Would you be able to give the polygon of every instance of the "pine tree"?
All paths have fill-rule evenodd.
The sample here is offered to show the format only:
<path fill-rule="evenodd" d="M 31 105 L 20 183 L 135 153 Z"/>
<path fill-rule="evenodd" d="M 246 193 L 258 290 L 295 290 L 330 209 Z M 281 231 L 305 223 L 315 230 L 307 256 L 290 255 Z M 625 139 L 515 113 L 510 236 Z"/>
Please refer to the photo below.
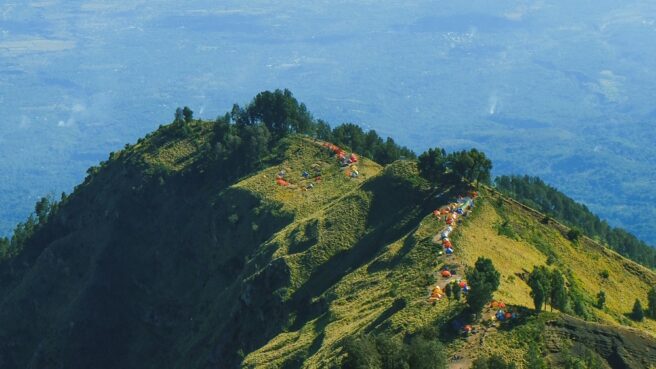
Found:
<path fill-rule="evenodd" d="M 186 123 L 190 123 L 193 119 L 193 112 L 189 107 L 185 106 L 182 111 L 183 118 Z"/>
<path fill-rule="evenodd" d="M 453 283 L 452 283 L 451 287 L 454 298 L 459 301 L 461 297 L 462 293 L 461 289 L 457 284 Z"/>
<path fill-rule="evenodd" d="M 539 348 L 535 342 L 531 342 L 529 345 L 529 348 L 525 356 L 526 363 L 528 368 L 535 369 L 547 369 L 547 365 L 541 353 Z"/>
<path fill-rule="evenodd" d="M 474 313 L 479 313 L 482 309 L 492 298 L 494 291 L 496 291 L 500 282 L 500 274 L 494 267 L 491 260 L 487 258 L 479 257 L 475 264 L 474 269 L 467 272 L 467 280 L 472 290 L 468 293 L 467 301 L 469 306 Z"/>
<path fill-rule="evenodd" d="M 550 297 L 551 287 L 550 272 L 543 266 L 537 267 L 537 265 L 529 275 L 528 283 L 531 289 L 531 296 L 533 299 L 536 311 L 540 312 L 545 307 Z"/>
<path fill-rule="evenodd" d="M 597 306 L 599 309 L 603 309 L 605 305 L 606 300 L 606 296 L 604 291 L 599 291 L 599 292 L 597 295 Z"/>
<path fill-rule="evenodd" d="M 378 368 L 382 368 L 382 359 L 378 351 L 374 340 L 369 336 L 358 336 L 356 337 L 350 337 L 346 339 L 343 348 L 346 355 L 342 363 L 342 368 L 347 369 L 355 369 Z"/>
<path fill-rule="evenodd" d="M 550 295 L 551 305 L 552 311 L 554 307 L 562 311 L 566 308 L 567 304 L 568 297 L 567 292 L 565 286 L 565 282 L 564 278 L 562 274 L 559 270 L 554 270 L 551 274 L 551 291 Z"/>
<path fill-rule="evenodd" d="M 642 321 L 644 318 L 644 312 L 641 303 L 639 299 L 636 299 L 633 308 L 631 315 L 631 318 L 636 321 Z"/>
<path fill-rule="evenodd" d="M 39 224 L 43 224 L 46 220 L 50 214 L 52 208 L 54 204 L 48 197 L 43 197 L 35 204 L 35 212 L 37 216 Z"/>
<path fill-rule="evenodd" d="M 421 175 L 430 182 L 434 184 L 441 181 L 446 170 L 446 153 L 444 149 L 438 148 L 430 148 L 430 149 L 418 156 L 418 168 Z"/>
<path fill-rule="evenodd" d="M 445 286 L 445 293 L 448 298 L 451 298 L 453 293 L 452 288 L 450 283 Z"/>
<path fill-rule="evenodd" d="M 648 292 L 647 296 L 648 302 L 648 308 L 647 313 L 648 317 L 652 319 L 656 319 L 656 287 L 652 287 L 652 289 Z"/>
<path fill-rule="evenodd" d="M 175 112 L 174 117 L 174 123 L 180 123 L 184 121 L 183 109 L 179 107 L 178 107 Z"/>

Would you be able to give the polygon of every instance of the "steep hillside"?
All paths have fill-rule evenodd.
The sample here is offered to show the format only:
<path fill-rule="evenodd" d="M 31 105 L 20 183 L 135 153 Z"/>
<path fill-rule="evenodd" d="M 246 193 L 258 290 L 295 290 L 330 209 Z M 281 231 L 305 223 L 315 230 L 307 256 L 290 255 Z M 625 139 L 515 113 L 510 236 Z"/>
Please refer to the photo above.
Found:
<path fill-rule="evenodd" d="M 499 194 L 491 192 L 485 199 L 481 200 L 475 217 L 463 227 L 457 241 L 462 247 L 456 250 L 456 254 L 472 265 L 476 258 L 481 255 L 491 258 L 502 274 L 502 282 L 497 297 L 512 304 L 532 306 L 532 302 L 527 284 L 518 283 L 535 265 L 549 265 L 560 270 L 567 276 L 569 284 L 576 286 L 590 305 L 594 305 L 596 293 L 603 289 L 606 294 L 606 310 L 588 309 L 591 318 L 618 324 L 636 325 L 656 333 L 656 322 L 647 319 L 642 323 L 633 323 L 623 315 L 630 312 L 633 302 L 636 298 L 645 299 L 649 289 L 656 284 L 656 274 L 648 269 L 619 255 L 587 238 L 583 238 L 574 242 L 567 239 L 567 228 L 551 221 L 544 225 L 544 216 L 534 212 Z M 554 262 L 547 263 L 549 256 Z"/>
<path fill-rule="evenodd" d="M 402 309 L 417 309 L 426 284 L 422 269 L 428 261 L 417 256 L 417 235 L 427 231 L 416 229 L 419 222 L 440 200 L 417 174 L 413 162 L 398 162 L 382 171 L 379 165 L 361 157 L 358 178 L 348 177 L 331 153 L 318 142 L 300 137 L 283 138 L 269 161 L 268 168 L 230 184 L 230 174 L 213 167 L 203 148 L 213 139 L 212 122 L 192 122 L 188 128 L 193 133 L 182 136 L 169 125 L 137 144 L 111 156 L 109 161 L 89 171 L 89 178 L 58 206 L 50 218 L 0 267 L 3 282 L 0 288 L 0 361 L 3 367 L 78 367 L 113 368 L 238 366 L 245 354 L 245 363 L 255 363 L 273 347 L 296 333 L 302 339 L 267 361 L 285 363 L 305 352 L 318 362 L 333 356 L 339 339 L 360 329 Z M 416 314 L 396 314 L 397 325 L 415 327 Z M 357 305 L 365 316 L 355 319 L 349 306 Z M 280 186 L 275 177 L 283 170 L 288 185 Z"/>
<path fill-rule="evenodd" d="M 638 323 L 627 318 L 637 297 L 645 302 L 649 289 L 656 285 L 656 273 L 587 238 L 571 241 L 567 237 L 568 228 L 559 224 L 539 213 L 493 191 L 485 191 L 472 215 L 459 230 L 453 241 L 458 246 L 454 255 L 467 265 L 472 265 L 479 256 L 489 257 L 501 274 L 501 284 L 494 298 L 508 304 L 511 310 L 526 312 L 534 306 L 526 280 L 533 267 L 543 265 L 560 270 L 565 276 L 570 294 L 579 296 L 583 312 L 575 312 L 571 302 L 567 313 L 602 324 L 604 328 L 586 331 L 586 325 L 578 319 L 571 317 L 562 322 L 561 314 L 545 314 L 540 318 L 529 317 L 525 320 L 484 328 L 481 337 L 471 337 L 464 347 L 474 357 L 497 353 L 521 363 L 528 348 L 527 339 L 544 343 L 543 350 L 551 353 L 552 363 L 562 363 L 557 354 L 571 349 L 577 342 L 600 355 L 614 368 L 642 368 L 653 361 L 656 345 L 656 321 L 648 319 Z M 602 290 L 606 293 L 606 303 L 603 309 L 596 308 L 596 294 Z M 616 341 L 596 342 L 601 336 L 617 336 Z M 638 344 L 631 336 L 639 336 Z M 489 309 L 490 318 L 495 309 Z M 557 328 L 567 326 L 569 330 Z M 634 353 L 643 350 L 639 356 Z"/>
<path fill-rule="evenodd" d="M 347 337 L 386 334 L 405 340 L 420 334 L 442 343 L 449 354 L 464 357 L 451 362 L 452 367 L 467 367 L 478 356 L 500 352 L 524 368 L 529 336 L 553 364 L 566 361 L 571 350 L 588 350 L 612 367 L 638 368 L 654 356 L 656 323 L 649 319 L 637 324 L 626 317 L 635 298 L 644 299 L 648 289 L 656 283 L 656 274 L 585 238 L 569 241 L 566 228 L 490 190 L 483 190 L 472 211 L 462 217 L 451 236 L 456 253 L 442 256 L 436 237 L 447 225 L 432 212 L 452 202 L 469 189 L 463 184 L 430 184 L 420 176 L 415 160 L 397 160 L 384 167 L 361 156 L 355 164 L 340 166 L 331 144 L 301 135 L 282 135 L 263 144 L 259 140 L 268 136 L 251 123 L 238 126 L 246 136 L 230 137 L 233 123 L 190 121 L 167 125 L 90 170 L 86 180 L 29 228 L 33 232 L 13 245 L 0 261 L 0 368 L 315 368 L 338 367 L 347 354 L 343 346 Z M 482 321 L 463 316 L 463 302 L 448 298 L 428 302 L 433 287 L 462 277 L 480 255 L 490 258 L 501 273 L 501 285 L 495 296 L 520 313 L 520 318 L 504 325 L 488 319 L 493 310 L 485 310 Z M 554 313 L 533 314 L 526 274 L 536 265 L 548 265 L 565 273 L 568 290 L 577 297 L 582 309 Z M 463 338 L 453 324 L 461 318 L 481 328 Z M 594 308 L 595 294 L 603 289 L 607 295 L 606 309 Z M 454 274 L 448 280 L 439 273 L 447 266 Z"/>
<path fill-rule="evenodd" d="M 651 247 L 623 229 L 609 226 L 607 222 L 601 219 L 590 211 L 585 205 L 576 202 L 561 192 L 547 184 L 539 178 L 526 176 L 501 176 L 494 179 L 495 189 L 556 219 L 565 224 L 578 228 L 587 235 L 606 244 L 611 248 L 626 257 L 650 268 L 656 268 L 656 248 Z M 631 213 L 637 217 L 642 212 L 627 208 L 627 213 Z"/>

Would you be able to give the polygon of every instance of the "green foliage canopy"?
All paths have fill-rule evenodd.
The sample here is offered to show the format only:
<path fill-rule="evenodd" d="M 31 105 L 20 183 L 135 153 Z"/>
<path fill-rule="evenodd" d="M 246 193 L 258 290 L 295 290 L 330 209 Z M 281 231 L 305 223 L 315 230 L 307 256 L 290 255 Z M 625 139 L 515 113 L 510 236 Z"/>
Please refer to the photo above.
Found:
<path fill-rule="evenodd" d="M 641 303 L 639 299 L 636 299 L 634 303 L 633 308 L 631 314 L 631 318 L 636 321 L 642 321 L 644 318 L 644 311 Z"/>
<path fill-rule="evenodd" d="M 648 303 L 647 315 L 652 319 L 656 319 L 656 287 L 652 287 L 648 293 L 647 295 Z"/>
<path fill-rule="evenodd" d="M 531 289 L 531 293 L 536 311 L 541 311 L 545 307 L 551 293 L 551 279 L 549 270 L 543 266 L 535 266 L 529 276 L 528 283 Z"/>
<path fill-rule="evenodd" d="M 467 280 L 471 288 L 467 298 L 468 305 L 473 312 L 479 313 L 482 309 L 492 298 L 493 294 L 498 288 L 500 281 L 500 273 L 495 269 L 491 260 L 480 256 L 477 260 L 473 269 L 467 272 Z"/>

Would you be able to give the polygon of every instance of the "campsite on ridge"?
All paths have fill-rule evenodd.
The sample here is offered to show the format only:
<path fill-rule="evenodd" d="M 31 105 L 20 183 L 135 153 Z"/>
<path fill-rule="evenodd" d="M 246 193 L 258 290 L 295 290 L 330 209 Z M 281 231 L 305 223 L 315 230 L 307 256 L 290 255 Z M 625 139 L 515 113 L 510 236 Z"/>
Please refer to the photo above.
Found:
<path fill-rule="evenodd" d="M 213 120 L 196 119 L 188 106 L 176 110 L 171 121 L 88 170 L 86 179 L 71 193 L 38 201 L 33 215 L 17 226 L 11 238 L 0 239 L 0 367 L 126 368 L 438 368 L 651 368 L 656 361 L 656 276 L 650 247 L 635 240 L 628 249 L 616 240 L 617 229 L 590 227 L 593 214 L 577 219 L 556 207 L 545 213 L 544 197 L 532 197 L 522 179 L 491 179 L 492 161 L 477 148 L 452 152 L 436 147 L 419 154 L 352 123 L 334 127 L 315 117 L 288 90 L 262 91 L 250 101 Z M 575 203 L 551 188 L 549 198 L 574 207 Z"/>

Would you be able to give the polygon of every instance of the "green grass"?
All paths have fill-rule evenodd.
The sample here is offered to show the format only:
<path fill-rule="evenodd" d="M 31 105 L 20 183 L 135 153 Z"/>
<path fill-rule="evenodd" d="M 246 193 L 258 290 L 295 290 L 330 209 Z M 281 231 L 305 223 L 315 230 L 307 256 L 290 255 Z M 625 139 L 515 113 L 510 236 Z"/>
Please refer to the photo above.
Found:
<path fill-rule="evenodd" d="M 345 337 L 361 332 L 381 331 L 410 333 L 420 331 L 448 318 L 457 304 L 443 300 L 433 307 L 425 302 L 436 265 L 436 247 L 429 241 L 441 226 L 432 215 L 416 217 L 410 231 L 382 243 L 372 251 L 358 255 L 358 263 L 350 264 L 349 253 L 358 248 L 371 230 L 365 218 L 387 213 L 387 217 L 397 219 L 397 214 L 389 213 L 394 205 L 375 211 L 378 192 L 366 190 L 384 178 L 386 185 L 378 191 L 390 194 L 403 185 L 422 190 L 426 186 L 413 172 L 412 166 L 399 161 L 334 203 L 280 232 L 272 242 L 276 244 L 275 256 L 284 259 L 290 270 L 290 289 L 285 292 L 290 302 L 300 293 L 310 295 L 308 302 L 323 305 L 322 313 L 300 324 L 294 324 L 245 357 L 244 365 L 248 367 L 284 367 L 285 363 L 306 358 L 303 367 L 316 368 L 330 366 L 340 355 L 339 346 Z M 521 277 L 535 265 L 545 265 L 550 254 L 555 261 L 550 267 L 561 268 L 569 277 L 569 284 L 584 296 L 592 319 L 611 324 L 627 324 L 622 317 L 625 309 L 631 308 L 620 301 L 628 293 L 615 284 L 620 280 L 632 289 L 628 294 L 638 296 L 645 293 L 654 274 L 612 252 L 583 241 L 573 243 L 567 239 L 564 231 L 541 223 L 542 219 L 512 204 L 484 198 L 478 201 L 475 210 L 452 235 L 457 257 L 470 266 L 480 256 L 490 257 L 502 275 L 500 288 L 494 297 L 515 306 L 532 307 L 531 291 Z M 489 336 L 479 353 L 500 353 L 522 365 L 529 338 L 535 336 L 546 320 L 558 315 L 544 314 L 530 319 L 510 330 L 501 330 Z M 612 301 L 604 312 L 592 307 L 592 298 L 599 288 L 616 288 L 606 295 Z M 654 332 L 653 322 L 645 322 L 635 326 Z M 601 281 L 600 270 L 609 270 L 609 278 Z M 452 352 L 462 345 L 458 340 L 448 346 Z M 337 274 L 325 273 L 343 262 Z M 635 274 L 623 275 L 627 269 L 637 268 Z M 317 288 L 316 293 L 308 292 L 307 283 Z M 376 227 L 387 225 L 376 218 Z M 327 282 L 314 284 L 313 277 Z M 314 235 L 305 234 L 309 228 Z M 403 198 L 396 206 L 407 201 Z"/>
<path fill-rule="evenodd" d="M 635 298 L 645 300 L 647 291 L 656 281 L 656 274 L 608 249 L 585 239 L 573 242 L 566 238 L 567 230 L 543 224 L 539 216 L 510 203 L 504 203 L 501 207 L 496 199 L 487 198 L 481 201 L 479 214 L 461 230 L 462 236 L 458 243 L 462 248 L 460 255 L 471 266 L 478 256 L 490 257 L 502 275 L 502 284 L 496 296 L 510 303 L 532 308 L 532 303 L 527 285 L 518 278 L 511 278 L 526 271 L 531 271 L 534 265 L 547 265 L 546 260 L 551 254 L 555 261 L 550 267 L 560 269 L 569 279 L 570 287 L 578 290 L 587 302 L 591 318 L 611 324 L 627 324 L 624 314 L 630 311 Z M 606 309 L 600 310 L 593 307 L 596 295 L 599 290 L 605 290 L 607 298 Z M 656 334 L 656 324 L 653 320 L 640 323 L 628 323 Z M 505 224 L 512 236 L 498 230 L 498 224 Z M 610 276 L 604 279 L 601 275 L 605 270 Z"/>
<path fill-rule="evenodd" d="M 133 365 L 128 360 L 147 361 L 151 367 L 206 367 L 210 359 L 231 366 L 278 368 L 300 366 L 308 368 L 326 368 L 340 359 L 340 345 L 346 337 L 363 332 L 405 334 L 434 329 L 460 310 L 463 305 L 443 299 L 434 306 L 426 302 L 439 263 L 432 237 L 444 227 L 430 212 L 451 200 L 420 178 L 414 161 L 397 161 L 384 168 L 362 157 L 359 179 L 348 178 L 328 150 L 303 137 L 290 137 L 280 146 L 285 149 L 269 161 L 276 164 L 228 185 L 210 180 L 201 164 L 212 123 L 193 122 L 186 133 L 168 125 L 135 145 L 113 155 L 66 202 L 56 220 L 59 232 L 45 226 L 3 277 L 0 323 L 1 354 L 11 354 L 9 363 L 25 362 L 34 354 L 28 348 L 43 342 L 42 358 L 67 365 L 60 347 L 79 352 L 75 357 L 81 364 L 100 356 L 116 367 Z M 543 219 L 512 203 L 494 199 L 484 192 L 474 211 L 452 235 L 457 260 L 469 266 L 480 256 L 490 257 L 501 274 L 501 285 L 495 296 L 509 304 L 529 307 L 533 304 L 521 275 L 553 257 L 552 267 L 560 267 L 589 303 L 600 288 L 606 290 L 607 310 L 590 309 L 593 319 L 610 324 L 628 324 L 623 315 L 632 308 L 624 302 L 644 297 L 648 287 L 656 282 L 655 274 L 583 238 L 574 244 L 565 237 L 566 230 L 539 222 Z M 491 336 L 480 352 L 508 349 L 508 356 L 520 360 L 528 336 L 540 320 Z M 106 346 L 118 336 L 123 356 L 102 357 Z M 313 167 L 321 170 L 321 183 L 301 177 L 302 171 L 314 172 Z M 276 185 L 276 174 L 283 169 L 292 187 Z M 655 322 L 647 320 L 632 325 L 654 334 Z M 453 352 L 466 343 L 456 340 L 447 348 Z M 608 278 L 601 278 L 600 271 L 608 271 Z M 129 329 L 131 337 L 119 335 Z M 315 188 L 304 190 L 311 181 Z M 9 351 L 13 342 L 22 343 Z"/>
<path fill-rule="evenodd" d="M 435 231 L 429 217 L 424 218 L 428 208 L 420 206 L 420 199 L 426 199 L 430 192 L 422 181 L 416 179 L 416 168 L 410 162 L 399 162 L 390 166 L 378 176 L 370 179 L 344 197 L 300 223 L 289 227 L 278 234 L 271 242 L 278 246 L 272 257 L 284 259 L 290 271 L 290 280 L 284 295 L 291 301 L 304 301 L 310 304 L 320 302 L 323 308 L 314 319 L 293 323 L 290 329 L 277 335 L 264 346 L 248 355 L 243 363 L 248 367 L 258 367 L 265 363 L 269 367 L 282 367 L 286 362 L 295 358 L 299 350 L 307 360 L 304 367 L 324 367 L 338 358 L 340 342 L 346 337 L 362 331 L 385 330 L 411 332 L 430 324 L 447 304 L 432 308 L 425 302 L 430 272 L 435 264 L 426 255 L 435 252 L 430 240 Z M 298 252 L 291 252 L 295 239 L 317 239 L 309 247 Z M 382 197 L 393 188 L 398 192 L 396 198 Z M 302 235 L 308 228 L 319 235 Z"/>

